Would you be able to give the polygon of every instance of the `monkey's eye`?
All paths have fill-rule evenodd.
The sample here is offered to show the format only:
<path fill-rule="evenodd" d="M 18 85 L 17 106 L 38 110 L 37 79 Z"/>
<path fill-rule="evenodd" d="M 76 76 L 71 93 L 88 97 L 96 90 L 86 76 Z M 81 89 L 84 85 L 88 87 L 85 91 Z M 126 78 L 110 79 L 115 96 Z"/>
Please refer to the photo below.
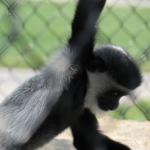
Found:
<path fill-rule="evenodd" d="M 127 93 L 118 89 L 113 89 L 111 90 L 107 93 L 107 94 L 113 97 L 114 97 L 118 98 L 126 95 Z"/>

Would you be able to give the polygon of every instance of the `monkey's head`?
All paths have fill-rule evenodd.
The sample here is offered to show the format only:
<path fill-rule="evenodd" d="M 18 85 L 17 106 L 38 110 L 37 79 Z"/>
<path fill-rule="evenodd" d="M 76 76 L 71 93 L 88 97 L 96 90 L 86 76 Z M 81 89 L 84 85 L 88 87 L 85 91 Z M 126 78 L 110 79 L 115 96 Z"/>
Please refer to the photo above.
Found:
<path fill-rule="evenodd" d="M 141 75 L 139 69 L 133 59 L 126 51 L 121 48 L 109 45 L 105 45 L 100 48 L 95 49 L 94 54 L 88 66 L 88 70 L 89 86 L 86 98 L 86 103 L 88 106 L 92 105 L 93 101 L 95 101 L 97 106 L 101 109 L 104 110 L 113 110 L 117 108 L 119 104 L 119 99 L 123 96 L 130 94 L 132 90 L 133 90 L 138 87 L 141 83 Z"/>

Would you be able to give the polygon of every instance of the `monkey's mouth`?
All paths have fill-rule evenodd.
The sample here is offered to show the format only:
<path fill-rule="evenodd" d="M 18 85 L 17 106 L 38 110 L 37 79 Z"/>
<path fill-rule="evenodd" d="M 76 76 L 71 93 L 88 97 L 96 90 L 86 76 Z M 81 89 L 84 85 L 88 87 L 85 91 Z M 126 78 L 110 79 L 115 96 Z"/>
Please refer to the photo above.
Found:
<path fill-rule="evenodd" d="M 119 103 L 117 102 L 113 102 L 106 100 L 98 100 L 98 104 L 99 108 L 105 111 L 110 111 L 114 110 L 118 107 Z"/>

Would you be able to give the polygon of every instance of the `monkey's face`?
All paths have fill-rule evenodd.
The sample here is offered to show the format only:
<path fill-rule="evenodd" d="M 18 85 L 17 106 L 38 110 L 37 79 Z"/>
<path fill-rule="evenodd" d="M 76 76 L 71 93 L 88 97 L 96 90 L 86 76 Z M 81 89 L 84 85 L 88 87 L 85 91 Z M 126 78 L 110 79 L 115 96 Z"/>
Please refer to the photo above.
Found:
<path fill-rule="evenodd" d="M 97 103 L 99 108 L 106 111 L 109 110 L 113 110 L 117 108 L 119 104 L 119 101 L 121 97 L 126 95 L 127 93 L 124 91 L 122 91 L 118 89 L 113 88 L 109 90 L 103 93 L 104 94 L 100 93 L 101 94 L 97 95 Z"/>
<path fill-rule="evenodd" d="M 86 97 L 85 103 L 85 107 L 92 109 L 90 110 L 97 112 L 95 111 L 99 110 L 99 109 L 104 111 L 113 110 L 117 108 L 119 104 L 119 101 L 121 98 L 122 97 L 129 94 L 130 90 L 124 87 L 117 83 L 110 77 L 109 77 L 107 73 L 88 73 L 89 81 L 89 88 Z"/>
<path fill-rule="evenodd" d="M 138 67 L 135 63 L 134 61 L 128 53 L 121 48 L 111 45 L 106 45 L 99 48 L 95 49 L 90 61 L 89 60 L 88 69 L 89 87 L 88 92 L 86 96 L 85 106 L 92 109 L 93 110 L 99 108 L 103 110 L 113 110 L 117 108 L 119 104 L 119 101 L 121 97 L 127 95 L 133 90 L 139 86 L 141 82 L 141 76 L 140 71 Z"/>

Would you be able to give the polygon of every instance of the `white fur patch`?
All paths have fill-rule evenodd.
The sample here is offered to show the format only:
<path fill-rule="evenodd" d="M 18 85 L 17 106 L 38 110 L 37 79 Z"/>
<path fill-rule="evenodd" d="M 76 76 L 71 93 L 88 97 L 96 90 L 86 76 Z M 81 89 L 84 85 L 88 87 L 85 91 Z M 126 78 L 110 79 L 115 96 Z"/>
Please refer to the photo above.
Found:
<path fill-rule="evenodd" d="M 110 88 L 114 87 L 115 88 L 121 89 L 119 90 L 129 91 L 129 90 L 121 86 L 111 79 L 107 74 L 108 73 L 94 73 L 88 72 L 89 84 L 89 88 L 86 95 L 85 100 L 85 107 L 90 109 L 90 110 L 95 113 L 99 112 L 97 113 L 102 113 L 102 114 L 106 111 L 101 110 L 98 106 L 97 101 L 97 95 L 102 93 L 103 94 L 106 90 L 107 92 Z"/>
<path fill-rule="evenodd" d="M 97 113 L 95 112 L 99 112 L 103 113 L 103 109 L 102 111 L 98 106 L 97 101 L 97 97 L 96 97 L 98 93 L 102 93 L 111 86 L 110 83 L 111 83 L 109 77 L 105 74 L 107 73 L 92 73 L 88 72 L 89 84 L 89 88 L 87 92 L 87 94 L 85 98 L 85 107 L 90 109 L 92 112 Z"/>

